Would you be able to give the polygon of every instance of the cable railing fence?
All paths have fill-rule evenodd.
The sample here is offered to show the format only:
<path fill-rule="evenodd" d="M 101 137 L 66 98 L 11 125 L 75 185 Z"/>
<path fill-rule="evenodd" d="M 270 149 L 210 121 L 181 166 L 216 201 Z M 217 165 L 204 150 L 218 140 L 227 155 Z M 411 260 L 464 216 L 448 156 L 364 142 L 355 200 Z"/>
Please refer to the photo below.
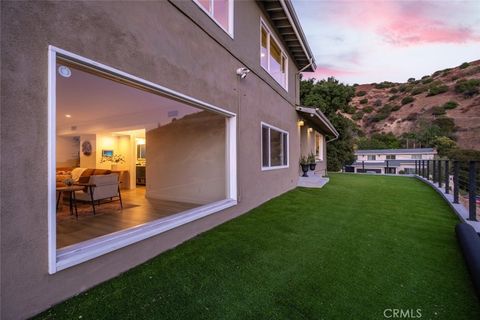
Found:
<path fill-rule="evenodd" d="M 462 161 L 438 159 L 439 160 L 415 160 L 415 174 L 424 178 L 430 181 L 435 185 L 442 189 L 447 194 L 453 194 L 453 203 L 461 204 L 468 210 L 469 216 L 469 220 L 476 221 L 480 221 L 480 161 Z"/>

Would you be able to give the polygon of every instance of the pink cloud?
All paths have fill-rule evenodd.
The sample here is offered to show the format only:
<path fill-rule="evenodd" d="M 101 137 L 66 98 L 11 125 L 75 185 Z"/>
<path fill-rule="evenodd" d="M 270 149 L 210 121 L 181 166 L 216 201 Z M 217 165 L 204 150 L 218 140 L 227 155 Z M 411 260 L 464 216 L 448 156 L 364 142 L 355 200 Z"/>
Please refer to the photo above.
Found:
<path fill-rule="evenodd" d="M 474 30 L 470 27 L 464 26 L 460 14 L 469 8 L 465 6 L 454 7 L 435 2 L 392 2 L 360 1 L 362 2 L 336 2 L 329 9 L 328 18 L 359 31 L 372 32 L 379 36 L 382 41 L 397 46 L 408 46 L 426 43 L 455 43 L 480 42 L 480 32 Z"/>
<path fill-rule="evenodd" d="M 338 68 L 336 68 L 332 66 L 317 66 L 315 72 L 306 72 L 302 73 L 304 79 L 311 79 L 313 78 L 318 79 L 322 79 L 326 78 L 331 77 L 339 78 L 340 77 L 358 74 L 360 72 L 350 70 L 346 70 Z"/>

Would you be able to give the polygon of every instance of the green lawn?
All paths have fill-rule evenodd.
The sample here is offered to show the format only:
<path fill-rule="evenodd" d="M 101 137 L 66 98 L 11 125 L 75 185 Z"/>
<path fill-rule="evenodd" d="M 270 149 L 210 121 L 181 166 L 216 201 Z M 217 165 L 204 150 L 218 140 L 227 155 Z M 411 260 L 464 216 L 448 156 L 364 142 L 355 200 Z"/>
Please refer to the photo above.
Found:
<path fill-rule="evenodd" d="M 49 319 L 311 319 L 385 319 L 383 313 L 386 308 L 421 309 L 422 319 L 480 319 L 480 307 L 469 278 L 454 232 L 456 217 L 445 202 L 431 188 L 412 178 L 364 175 L 332 174 L 330 183 L 321 189 L 299 188 L 272 200 L 242 216 L 195 238 L 110 281 L 100 285 L 41 314 L 38 318 Z"/>

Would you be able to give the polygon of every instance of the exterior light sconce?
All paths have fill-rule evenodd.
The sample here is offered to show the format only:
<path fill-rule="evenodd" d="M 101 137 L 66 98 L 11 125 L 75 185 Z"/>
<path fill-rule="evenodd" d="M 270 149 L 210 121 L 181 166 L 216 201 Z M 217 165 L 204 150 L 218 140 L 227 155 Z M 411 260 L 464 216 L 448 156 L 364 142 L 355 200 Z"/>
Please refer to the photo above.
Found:
<path fill-rule="evenodd" d="M 304 121 L 303 120 L 299 120 L 297 123 L 299 127 L 305 126 L 304 125 Z"/>
<path fill-rule="evenodd" d="M 313 132 L 313 128 L 309 127 L 308 129 L 308 133 L 312 133 Z"/>

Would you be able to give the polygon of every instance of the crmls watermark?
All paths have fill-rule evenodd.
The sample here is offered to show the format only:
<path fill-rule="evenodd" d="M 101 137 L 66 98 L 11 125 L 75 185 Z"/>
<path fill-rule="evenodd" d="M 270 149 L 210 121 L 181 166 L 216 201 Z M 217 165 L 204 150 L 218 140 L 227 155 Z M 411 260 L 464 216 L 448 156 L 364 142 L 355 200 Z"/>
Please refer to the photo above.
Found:
<path fill-rule="evenodd" d="M 383 311 L 383 316 L 388 319 L 417 319 L 422 317 L 422 310 L 420 309 L 404 309 L 388 308 Z"/>

